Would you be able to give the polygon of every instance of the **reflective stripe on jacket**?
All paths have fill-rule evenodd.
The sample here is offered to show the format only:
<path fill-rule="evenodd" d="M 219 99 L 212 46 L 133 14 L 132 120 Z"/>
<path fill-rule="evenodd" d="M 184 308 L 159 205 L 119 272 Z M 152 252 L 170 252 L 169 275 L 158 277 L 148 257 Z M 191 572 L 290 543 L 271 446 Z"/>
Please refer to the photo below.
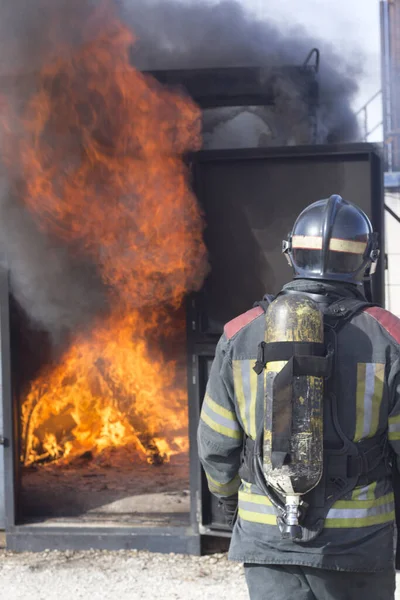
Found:
<path fill-rule="evenodd" d="M 356 528 L 392 522 L 394 518 L 394 496 L 389 483 L 385 480 L 385 487 L 387 492 L 377 498 L 373 489 L 357 488 L 350 499 L 337 501 L 329 511 L 325 524 L 325 528 Z M 244 484 L 239 491 L 239 514 L 241 518 L 256 523 L 262 523 L 276 527 L 276 512 L 268 498 L 262 495 L 253 484 Z M 368 498 L 353 497 L 360 492 L 364 493 L 366 489 Z M 371 485 L 376 486 L 376 483 Z"/>
<path fill-rule="evenodd" d="M 243 433 L 255 440 L 257 425 L 263 417 L 264 387 L 263 376 L 257 376 L 252 369 L 256 359 L 258 344 L 265 336 L 265 313 L 257 307 L 230 323 L 219 341 L 207 388 L 199 425 L 198 438 L 200 459 L 206 472 L 211 492 L 220 497 L 231 495 L 239 489 L 239 518 L 233 532 L 229 556 L 237 560 L 270 564 L 298 564 L 345 570 L 375 571 L 390 567 L 393 561 L 394 498 L 390 479 L 386 478 L 363 487 L 358 487 L 334 504 L 328 514 L 323 532 L 312 542 L 301 544 L 282 539 L 276 523 L 276 510 L 257 487 L 238 479 Z M 382 309 L 372 308 L 354 317 L 338 334 L 339 380 L 336 387 L 339 422 L 346 436 L 355 441 L 387 433 L 390 444 L 396 454 L 400 456 L 400 320 Z"/>

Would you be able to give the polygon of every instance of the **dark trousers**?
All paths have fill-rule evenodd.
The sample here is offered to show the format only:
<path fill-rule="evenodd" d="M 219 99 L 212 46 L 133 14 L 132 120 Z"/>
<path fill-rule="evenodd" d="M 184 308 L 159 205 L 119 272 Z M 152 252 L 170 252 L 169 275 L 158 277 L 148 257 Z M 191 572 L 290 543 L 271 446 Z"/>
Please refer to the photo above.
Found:
<path fill-rule="evenodd" d="M 251 600 L 394 600 L 395 588 L 395 570 L 373 573 L 354 573 L 339 571 L 332 571 L 310 567 L 275 565 L 259 565 L 245 564 L 245 574 Z"/>

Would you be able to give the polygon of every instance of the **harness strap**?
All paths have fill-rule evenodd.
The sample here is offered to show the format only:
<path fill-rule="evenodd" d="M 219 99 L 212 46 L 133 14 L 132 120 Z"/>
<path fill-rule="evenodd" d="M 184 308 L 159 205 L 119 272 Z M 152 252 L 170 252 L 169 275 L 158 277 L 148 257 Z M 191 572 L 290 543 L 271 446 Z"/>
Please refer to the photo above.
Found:
<path fill-rule="evenodd" d="M 390 475 L 391 471 L 391 466 L 389 461 L 390 455 L 386 436 L 375 436 L 357 443 L 352 443 L 354 453 L 342 453 L 329 449 L 324 449 L 324 470 L 332 484 L 341 488 L 339 496 L 343 494 L 343 486 L 339 483 L 349 479 L 356 479 L 356 485 L 363 486 Z M 249 483 L 255 484 L 253 463 L 256 450 L 256 442 L 247 436 L 243 444 L 239 474 L 242 479 Z"/>
<path fill-rule="evenodd" d="M 292 398 L 293 396 L 293 382 L 295 377 L 305 376 L 324 377 L 329 377 L 331 373 L 332 363 L 332 354 L 326 357 L 320 356 L 292 356 L 278 374 L 274 377 L 273 384 L 272 427 L 271 463 L 273 468 L 281 468 L 290 457 L 292 430 L 293 408 Z M 324 344 L 315 344 L 320 349 L 324 349 Z M 306 344 L 312 346 L 313 344 Z"/>
<path fill-rule="evenodd" d="M 253 308 L 257 307 L 261 307 L 263 309 L 264 313 L 266 313 L 268 309 L 270 304 L 272 303 L 275 298 L 275 296 L 268 294 L 266 294 L 261 301 L 258 301 L 254 303 Z"/>
<path fill-rule="evenodd" d="M 362 300 L 358 298 L 342 298 L 334 302 L 324 309 L 324 318 L 325 324 L 338 331 L 340 329 L 354 316 L 358 313 L 369 307 L 376 306 L 366 300 Z"/>
<path fill-rule="evenodd" d="M 372 305 L 368 302 L 359 298 L 341 298 L 324 307 L 325 343 L 295 342 L 277 342 L 271 343 L 261 342 L 258 347 L 257 360 L 253 368 L 259 376 L 269 362 L 286 361 L 286 366 L 274 377 L 273 385 L 272 429 L 275 433 L 272 437 L 271 460 L 273 468 L 278 468 L 290 461 L 292 425 L 292 385 L 295 377 L 308 376 L 321 377 L 332 380 L 331 376 L 334 368 L 334 349 L 336 345 L 327 342 L 330 334 L 336 338 L 338 331 L 358 313 Z M 345 437 L 340 429 L 337 434 L 344 444 L 342 452 L 324 447 L 324 464 L 322 480 L 316 487 L 303 497 L 303 508 L 302 523 L 304 543 L 313 539 L 322 531 L 329 510 L 337 500 L 353 490 L 357 485 L 364 486 L 387 476 L 391 471 L 387 438 L 378 436 L 356 443 Z M 241 458 L 240 477 L 245 481 L 253 484 L 257 483 L 255 470 L 260 458 L 257 454 L 257 444 L 247 437 L 244 442 Z M 265 298 L 258 304 L 266 313 L 273 298 Z M 334 424 L 335 428 L 339 427 L 338 423 Z M 313 507 L 309 512 L 307 506 Z"/>
<path fill-rule="evenodd" d="M 263 341 L 259 344 L 256 362 L 253 369 L 259 376 L 269 362 L 294 360 L 293 372 L 294 376 L 317 376 L 326 377 L 330 375 L 332 364 L 332 355 L 325 356 L 325 344 L 314 342 L 275 342 L 267 343 Z"/>

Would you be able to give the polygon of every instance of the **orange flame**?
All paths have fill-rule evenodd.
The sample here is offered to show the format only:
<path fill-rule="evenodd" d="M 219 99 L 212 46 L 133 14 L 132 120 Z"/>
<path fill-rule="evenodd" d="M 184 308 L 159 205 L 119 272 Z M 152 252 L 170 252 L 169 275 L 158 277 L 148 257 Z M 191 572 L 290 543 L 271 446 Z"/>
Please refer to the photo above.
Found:
<path fill-rule="evenodd" d="M 188 449 L 186 371 L 176 360 L 167 360 L 161 350 L 148 343 L 161 332 L 164 340 L 178 339 L 184 345 L 185 323 L 178 310 L 186 293 L 200 287 L 206 271 L 205 251 L 202 239 L 202 221 L 196 201 L 188 186 L 188 173 L 181 154 L 200 147 L 200 111 L 189 99 L 161 87 L 157 82 L 134 69 L 129 62 L 129 50 L 134 38 L 130 30 L 114 18 L 104 32 L 78 50 L 68 59 L 59 59 L 41 69 L 36 92 L 15 119 L 12 131 L 5 134 L 8 141 L 5 152 L 8 168 L 24 181 L 22 200 L 43 232 L 79 255 L 94 262 L 108 291 L 110 312 L 92 323 L 89 332 L 78 332 L 58 365 L 47 367 L 31 385 L 22 406 L 23 462 L 29 464 L 42 460 L 68 460 L 88 450 L 96 454 L 109 447 L 130 445 L 135 448 L 138 456 L 151 462 L 167 460 L 170 455 Z"/>

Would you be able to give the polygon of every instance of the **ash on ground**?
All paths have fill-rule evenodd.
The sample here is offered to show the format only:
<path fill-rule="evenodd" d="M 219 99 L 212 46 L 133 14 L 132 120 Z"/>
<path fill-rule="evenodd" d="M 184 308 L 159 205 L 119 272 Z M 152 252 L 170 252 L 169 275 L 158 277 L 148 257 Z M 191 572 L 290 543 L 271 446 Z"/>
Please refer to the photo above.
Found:
<path fill-rule="evenodd" d="M 91 457 L 88 453 L 68 464 L 64 465 L 53 463 L 22 469 L 22 503 L 24 520 L 47 521 L 51 524 L 60 519 L 78 518 L 82 521 L 117 521 L 121 524 L 162 525 L 186 525 L 189 521 L 190 504 L 189 483 L 189 456 L 185 453 L 172 456 L 170 462 L 156 465 L 130 460 L 129 452 L 118 449 L 113 456 L 99 458 Z"/>

